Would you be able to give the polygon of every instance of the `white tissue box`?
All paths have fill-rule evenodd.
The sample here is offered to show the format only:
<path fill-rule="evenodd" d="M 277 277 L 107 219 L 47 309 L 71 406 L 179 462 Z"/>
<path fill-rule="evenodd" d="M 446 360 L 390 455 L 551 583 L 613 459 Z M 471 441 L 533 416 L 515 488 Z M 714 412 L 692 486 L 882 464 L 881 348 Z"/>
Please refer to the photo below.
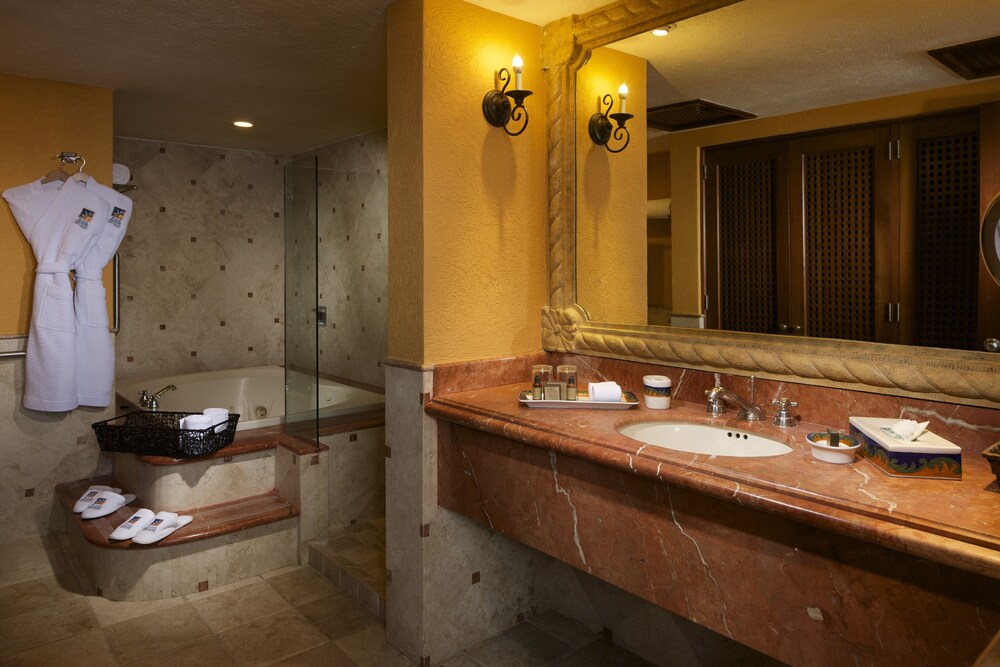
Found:
<path fill-rule="evenodd" d="M 890 429 L 900 419 L 861 417 L 849 417 L 851 432 L 861 443 L 860 453 L 887 475 L 899 477 L 915 477 L 929 479 L 939 479 L 960 480 L 962 476 L 961 448 L 945 439 L 929 431 L 925 431 L 915 440 L 907 441 L 892 435 Z"/>

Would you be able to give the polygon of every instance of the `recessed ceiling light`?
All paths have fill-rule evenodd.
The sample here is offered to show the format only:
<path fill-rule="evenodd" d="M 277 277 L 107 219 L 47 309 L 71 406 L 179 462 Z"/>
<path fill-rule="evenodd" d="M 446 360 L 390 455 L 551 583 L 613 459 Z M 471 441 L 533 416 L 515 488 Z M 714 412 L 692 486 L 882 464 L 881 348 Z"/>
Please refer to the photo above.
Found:
<path fill-rule="evenodd" d="M 675 26 L 675 24 L 671 24 L 664 27 L 655 29 L 652 32 L 653 35 L 659 37 L 666 36 Z"/>
<path fill-rule="evenodd" d="M 253 123 L 252 122 L 244 121 L 236 121 L 233 123 L 236 127 L 245 128 L 249 128 L 253 127 Z"/>

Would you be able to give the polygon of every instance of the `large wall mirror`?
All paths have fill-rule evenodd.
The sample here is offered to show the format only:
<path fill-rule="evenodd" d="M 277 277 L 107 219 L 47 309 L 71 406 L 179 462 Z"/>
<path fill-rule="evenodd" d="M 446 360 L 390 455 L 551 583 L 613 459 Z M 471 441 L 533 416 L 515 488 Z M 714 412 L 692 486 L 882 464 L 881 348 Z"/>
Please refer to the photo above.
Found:
<path fill-rule="evenodd" d="M 855 0 L 803 3 L 792 0 L 658 1 L 637 7 L 621 2 L 547 26 L 545 40 L 550 100 L 550 304 L 543 316 L 546 348 L 644 360 L 995 407 L 1000 399 L 1000 360 L 984 350 L 983 341 L 1000 335 L 1000 289 L 980 246 L 983 217 L 1000 188 L 1000 76 L 966 81 L 927 54 L 927 50 L 990 37 L 1000 22 L 1000 6 L 987 8 L 975 0 L 959 0 L 944 7 L 930 0 L 906 0 L 891 11 Z M 632 138 L 627 150 L 616 155 L 588 140 L 587 120 L 626 78 Z M 731 108 L 756 118 L 719 124 L 710 122 Z M 840 221 L 867 216 L 845 239 Z M 816 210 L 834 219 L 833 230 L 818 223 Z M 930 232 L 915 228 L 917 219 L 933 218 Z M 651 29 L 669 26 L 668 35 L 654 36 Z"/>

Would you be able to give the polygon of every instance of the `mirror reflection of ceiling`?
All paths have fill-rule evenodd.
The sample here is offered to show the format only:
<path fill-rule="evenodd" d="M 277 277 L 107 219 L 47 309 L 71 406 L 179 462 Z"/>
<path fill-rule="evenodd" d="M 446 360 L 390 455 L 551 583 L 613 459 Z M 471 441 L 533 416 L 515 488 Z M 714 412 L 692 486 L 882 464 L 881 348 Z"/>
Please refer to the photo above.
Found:
<path fill-rule="evenodd" d="M 652 107 L 700 98 L 765 117 L 959 84 L 965 81 L 927 54 L 928 50 L 991 37 L 1000 33 L 1000 2 L 979 0 L 894 0 L 890 3 L 866 0 L 744 0 L 733 5 L 679 22 L 669 35 L 660 38 L 647 33 L 616 43 L 613 48 L 648 59 L 647 106 Z"/>

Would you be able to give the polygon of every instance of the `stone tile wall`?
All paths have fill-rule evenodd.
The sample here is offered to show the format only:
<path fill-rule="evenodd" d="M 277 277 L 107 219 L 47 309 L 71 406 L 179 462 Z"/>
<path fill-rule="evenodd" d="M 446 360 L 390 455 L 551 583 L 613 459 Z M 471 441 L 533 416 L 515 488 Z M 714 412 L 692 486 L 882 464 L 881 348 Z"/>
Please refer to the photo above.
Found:
<path fill-rule="evenodd" d="M 283 168 L 288 156 L 119 138 L 114 145 L 115 161 L 129 166 L 136 189 L 128 193 L 135 205 L 128 233 L 121 246 L 121 330 L 117 342 L 116 378 L 119 384 L 161 375 L 283 363 Z"/>
<path fill-rule="evenodd" d="M 320 371 L 334 376 L 377 387 L 385 387 L 385 373 L 381 363 L 387 353 L 387 316 L 388 268 L 387 243 L 388 207 L 387 174 L 387 134 L 384 129 L 320 148 L 307 154 L 296 156 L 296 160 L 316 155 L 320 170 L 318 178 L 319 237 L 319 304 L 327 307 L 328 326 L 319 330 Z"/>

